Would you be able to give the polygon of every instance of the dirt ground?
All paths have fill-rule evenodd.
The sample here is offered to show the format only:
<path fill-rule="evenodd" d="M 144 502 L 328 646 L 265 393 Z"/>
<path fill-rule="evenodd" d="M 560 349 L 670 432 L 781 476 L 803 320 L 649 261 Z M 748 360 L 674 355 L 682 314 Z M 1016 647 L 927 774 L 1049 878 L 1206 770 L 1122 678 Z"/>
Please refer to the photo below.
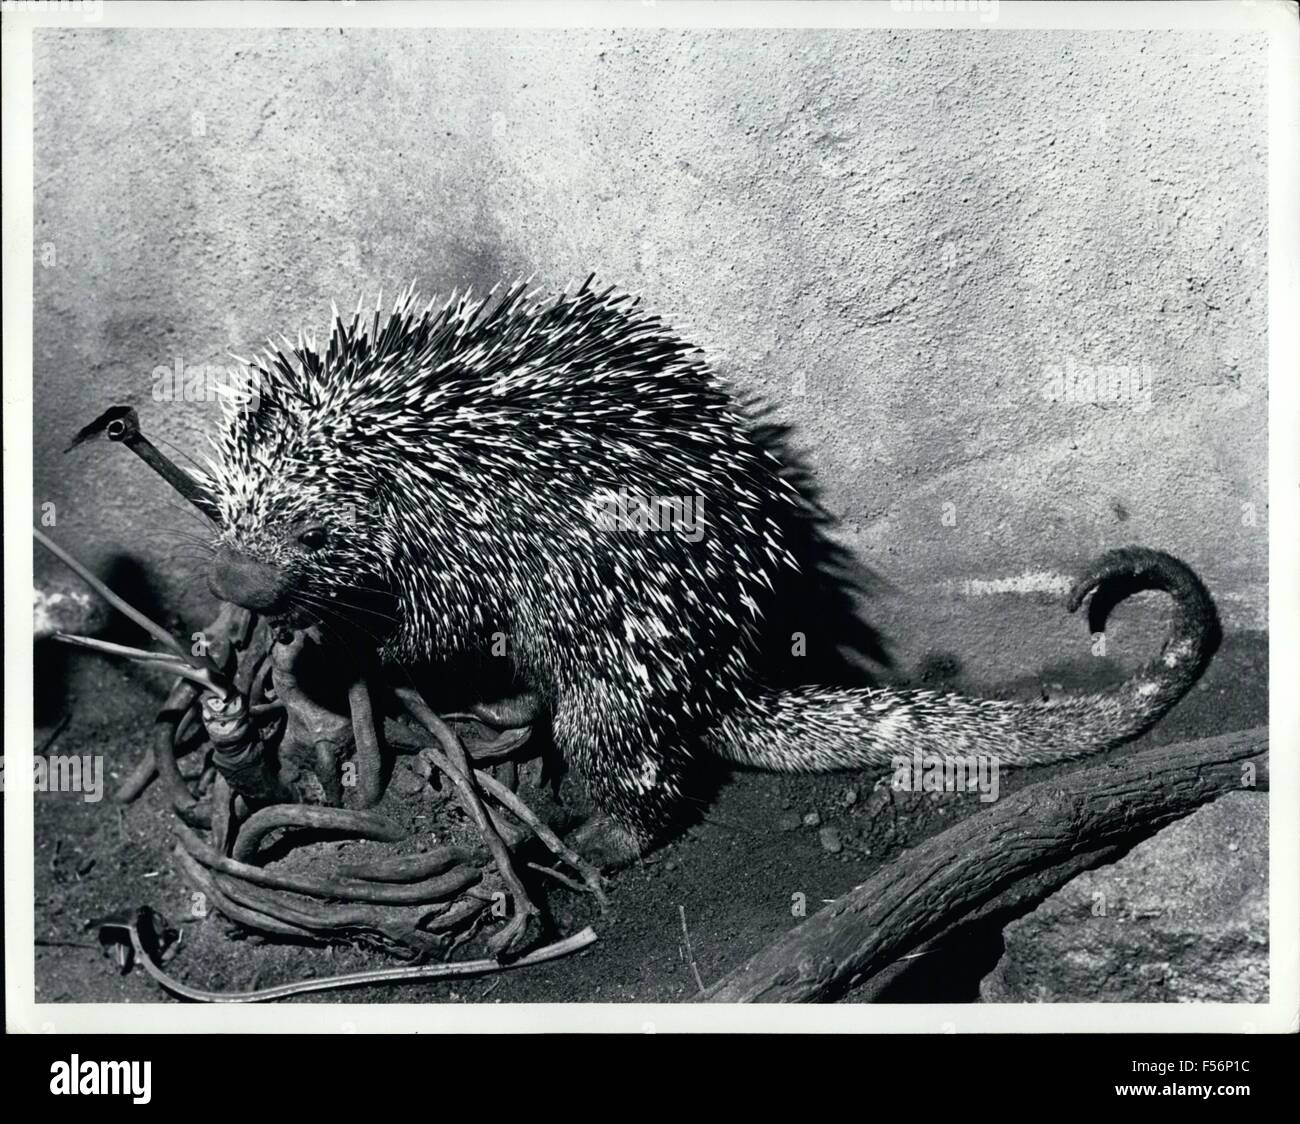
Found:
<path fill-rule="evenodd" d="M 900 794 L 866 775 L 788 776 L 738 771 L 720 778 L 716 795 L 697 823 L 638 865 L 613 876 L 610 913 L 601 917 L 592 899 L 551 883 L 539 888 L 562 935 L 590 923 L 599 933 L 599 943 L 567 959 L 477 979 L 354 989 L 289 1000 L 303 1002 L 397 1002 L 684 1001 L 712 982 L 798 921 L 791 911 L 796 894 L 804 894 L 809 913 L 858 884 L 903 848 L 984 807 L 973 794 Z M 183 930 L 182 945 L 167 970 L 194 986 L 236 991 L 395 963 L 376 951 L 352 947 L 311 947 L 242 938 L 219 916 L 188 918 L 191 891 L 171 861 L 171 815 L 155 783 L 133 805 L 114 804 L 111 791 L 145 749 L 158 691 L 126 669 L 91 656 L 38 654 L 38 690 L 57 676 L 59 688 L 38 705 L 37 751 L 53 754 L 106 754 L 105 800 L 88 804 L 78 793 L 36 794 L 35 907 L 37 1001 L 47 1002 L 157 1002 L 169 999 L 139 968 L 123 976 L 84 923 L 124 907 L 148 904 Z M 1264 634 L 1238 634 L 1227 639 L 1204 678 L 1143 742 L 1161 743 L 1245 728 L 1267 722 L 1267 643 Z M 886 1001 L 975 1001 L 978 982 L 1000 955 L 1000 938 L 993 932 L 987 942 L 964 946 L 961 954 L 924 957 L 879 999 Z M 1120 669 L 1107 659 L 1051 671 L 1049 688 L 1073 691 L 1092 689 L 1119 678 Z M 953 681 L 942 686 L 1007 697 L 1034 695 L 1045 683 L 975 684 Z M 1049 769 L 1004 773 L 1003 794 L 1050 775 Z"/>

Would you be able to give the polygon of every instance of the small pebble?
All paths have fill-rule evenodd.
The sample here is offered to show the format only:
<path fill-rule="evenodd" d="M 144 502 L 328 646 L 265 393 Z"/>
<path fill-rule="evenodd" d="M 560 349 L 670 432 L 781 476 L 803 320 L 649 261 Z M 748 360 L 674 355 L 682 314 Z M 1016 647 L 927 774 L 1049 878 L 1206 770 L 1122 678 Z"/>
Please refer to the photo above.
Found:
<path fill-rule="evenodd" d="M 426 779 L 406 769 L 394 769 L 390 784 L 393 790 L 397 795 L 405 797 L 418 795 L 428 787 Z"/>
<path fill-rule="evenodd" d="M 839 833 L 834 827 L 824 827 L 819 833 L 819 839 L 822 847 L 827 853 L 838 854 L 844 847 Z"/>
<path fill-rule="evenodd" d="M 803 824 L 808 827 L 816 827 L 820 825 L 821 821 L 821 817 L 815 810 L 806 814 L 803 818 Z"/>
<path fill-rule="evenodd" d="M 853 806 L 858 800 L 858 793 L 856 787 L 849 787 L 845 793 L 844 798 L 844 802 L 846 806 Z"/>
<path fill-rule="evenodd" d="M 801 821 L 800 817 L 794 813 L 789 813 L 780 817 L 778 824 L 779 829 L 784 832 L 788 832 L 796 830 L 800 827 Z"/>

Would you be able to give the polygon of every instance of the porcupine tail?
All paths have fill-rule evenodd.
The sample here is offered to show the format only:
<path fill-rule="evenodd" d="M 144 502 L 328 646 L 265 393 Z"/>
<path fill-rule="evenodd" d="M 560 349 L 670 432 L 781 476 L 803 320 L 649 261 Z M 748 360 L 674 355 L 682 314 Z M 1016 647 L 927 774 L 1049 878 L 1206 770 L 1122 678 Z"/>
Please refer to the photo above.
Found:
<path fill-rule="evenodd" d="M 870 766 L 888 767 L 893 759 L 921 754 L 990 758 L 1006 766 L 1036 765 L 1082 757 L 1117 745 L 1144 733 L 1188 691 L 1210 661 L 1221 636 L 1214 601 L 1189 567 L 1164 552 L 1131 546 L 1104 553 L 1070 591 L 1066 607 L 1073 613 L 1090 593 L 1089 618 L 1091 632 L 1101 632 L 1110 609 L 1135 591 L 1161 588 L 1174 598 L 1173 627 L 1159 657 L 1108 693 L 1030 702 L 974 699 L 931 691 L 809 688 L 756 693 L 731 711 L 705 735 L 706 746 L 720 757 L 741 764 L 776 771 L 823 772 Z"/>

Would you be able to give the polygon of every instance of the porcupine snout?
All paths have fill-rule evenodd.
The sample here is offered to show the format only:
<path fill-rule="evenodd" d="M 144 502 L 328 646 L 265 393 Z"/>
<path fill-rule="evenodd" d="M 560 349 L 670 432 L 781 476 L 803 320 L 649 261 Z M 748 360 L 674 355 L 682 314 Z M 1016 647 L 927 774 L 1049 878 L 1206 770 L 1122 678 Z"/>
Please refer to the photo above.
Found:
<path fill-rule="evenodd" d="M 289 588 L 288 581 L 279 569 L 228 547 L 220 547 L 214 556 L 208 575 L 209 589 L 218 598 L 261 613 L 275 613 L 283 608 Z"/>

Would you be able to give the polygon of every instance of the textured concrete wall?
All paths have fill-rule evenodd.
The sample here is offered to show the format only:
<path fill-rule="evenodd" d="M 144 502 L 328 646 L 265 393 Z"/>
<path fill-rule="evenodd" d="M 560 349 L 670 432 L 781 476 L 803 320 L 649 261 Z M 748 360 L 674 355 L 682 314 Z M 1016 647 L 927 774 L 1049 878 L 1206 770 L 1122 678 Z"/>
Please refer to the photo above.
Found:
<path fill-rule="evenodd" d="M 889 587 L 868 609 L 903 664 L 942 648 L 988 676 L 1026 672 L 1083 645 L 1054 604 L 1064 583 L 1096 550 L 1134 540 L 1175 551 L 1205 575 L 1233 628 L 1263 626 L 1266 576 L 1266 60 L 1262 38 L 1205 34 L 877 32 L 615 33 L 359 32 L 38 32 L 36 109 L 36 500 L 56 502 L 59 539 L 101 567 L 121 553 L 138 560 L 163 597 L 199 620 L 206 605 L 169 494 L 122 450 L 99 446 L 61 455 L 69 435 L 111 402 L 136 402 L 146 430 L 196 452 L 215 406 L 153 400 L 156 366 L 226 364 L 271 333 L 324 322 L 330 306 L 417 278 L 425 290 L 532 274 L 555 287 L 589 272 L 636 291 L 713 355 L 721 370 L 793 426 L 846 543 Z M 1101 367 L 1109 395 L 1089 391 L 1084 369 Z"/>

